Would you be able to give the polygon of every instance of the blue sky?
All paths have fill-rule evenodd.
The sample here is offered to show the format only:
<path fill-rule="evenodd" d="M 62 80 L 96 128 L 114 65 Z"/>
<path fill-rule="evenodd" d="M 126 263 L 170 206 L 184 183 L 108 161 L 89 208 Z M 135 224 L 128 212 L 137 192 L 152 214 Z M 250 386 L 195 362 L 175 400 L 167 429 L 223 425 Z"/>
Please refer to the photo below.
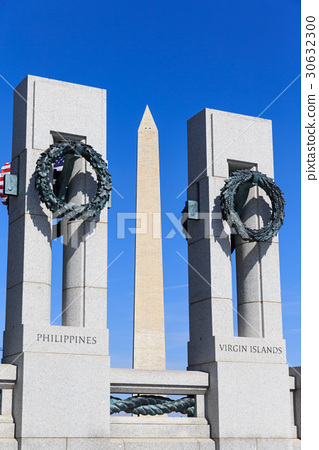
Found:
<path fill-rule="evenodd" d="M 103 88 L 108 91 L 108 158 L 114 186 L 120 195 L 113 192 L 109 234 L 109 262 L 122 254 L 109 269 L 108 310 L 111 363 L 113 367 L 131 367 L 134 275 L 134 236 L 128 232 L 125 239 L 116 239 L 116 212 L 133 212 L 135 208 L 136 134 L 147 103 L 159 128 L 163 233 L 164 288 L 166 324 L 167 368 L 184 369 L 187 364 L 188 317 L 187 282 L 187 266 L 177 252 L 187 258 L 187 244 L 178 232 L 173 239 L 164 239 L 173 226 L 164 213 L 172 212 L 179 216 L 187 195 L 177 196 L 187 187 L 187 156 L 186 121 L 205 107 L 262 117 L 273 121 L 275 180 L 283 191 L 287 203 L 285 223 L 279 234 L 280 240 L 281 272 L 284 336 L 287 341 L 287 358 L 290 365 L 300 365 L 300 78 L 296 79 L 300 73 L 300 2 L 296 0 L 267 1 L 167 1 L 65 1 L 46 2 L 35 0 L 29 2 L 2 0 L 0 6 L 0 43 L 2 59 L 0 86 L 1 165 L 11 159 L 13 91 L 4 79 L 14 87 L 28 74 Z M 7 208 L 0 206 L 0 330 L 4 329 L 7 237 Z M 60 311 L 60 272 L 58 268 L 54 273 L 53 316 Z M 56 244 L 55 259 L 59 264 L 59 248 Z"/>

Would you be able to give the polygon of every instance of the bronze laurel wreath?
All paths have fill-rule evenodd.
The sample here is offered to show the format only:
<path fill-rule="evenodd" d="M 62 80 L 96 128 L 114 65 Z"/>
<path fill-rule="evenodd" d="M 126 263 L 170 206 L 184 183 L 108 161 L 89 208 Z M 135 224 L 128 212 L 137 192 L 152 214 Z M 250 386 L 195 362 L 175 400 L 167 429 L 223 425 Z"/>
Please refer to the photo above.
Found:
<path fill-rule="evenodd" d="M 285 214 L 284 209 L 285 202 L 282 192 L 272 179 L 260 172 L 245 169 L 234 171 L 226 181 L 225 179 L 225 184 L 221 190 L 220 201 L 223 220 L 229 221 L 231 225 L 241 237 L 244 240 L 252 242 L 257 241 L 266 241 L 277 235 L 278 232 L 283 223 Z M 238 212 L 235 208 L 234 198 L 240 186 L 246 183 L 252 186 L 257 185 L 263 189 L 270 198 L 272 206 L 271 216 L 270 220 L 266 226 L 258 230 L 248 228 L 241 220 Z"/>
<path fill-rule="evenodd" d="M 94 217 L 98 212 L 104 208 L 110 197 L 110 193 L 112 188 L 111 177 L 108 171 L 107 164 L 103 159 L 101 155 L 94 150 L 91 146 L 74 141 L 65 141 L 54 144 L 41 154 L 36 164 L 35 177 L 35 187 L 38 192 L 40 199 L 47 207 L 51 211 L 57 214 L 57 218 L 67 217 L 69 221 L 81 219 L 85 220 L 90 217 Z M 68 205 L 65 201 L 60 199 L 54 194 L 50 177 L 52 169 L 52 165 L 56 159 L 68 154 L 78 154 L 87 160 L 95 171 L 97 178 L 97 191 L 95 196 L 89 203 L 80 205 Z"/>

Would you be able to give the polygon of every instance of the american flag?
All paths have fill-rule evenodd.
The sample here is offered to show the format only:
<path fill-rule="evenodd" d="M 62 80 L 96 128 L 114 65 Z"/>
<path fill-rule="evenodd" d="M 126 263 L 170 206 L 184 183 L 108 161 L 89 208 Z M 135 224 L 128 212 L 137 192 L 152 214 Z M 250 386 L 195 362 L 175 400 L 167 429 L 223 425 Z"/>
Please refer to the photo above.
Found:
<path fill-rule="evenodd" d="M 60 172 L 63 170 L 64 160 L 64 156 L 62 156 L 58 158 L 54 161 L 54 170 Z"/>
<path fill-rule="evenodd" d="M 1 168 L 0 175 L 0 195 L 1 201 L 3 205 L 7 205 L 8 201 L 7 203 L 8 197 L 5 195 L 3 195 L 4 185 L 4 174 L 9 173 L 10 173 L 11 169 L 11 163 L 8 163 L 8 162 Z"/>

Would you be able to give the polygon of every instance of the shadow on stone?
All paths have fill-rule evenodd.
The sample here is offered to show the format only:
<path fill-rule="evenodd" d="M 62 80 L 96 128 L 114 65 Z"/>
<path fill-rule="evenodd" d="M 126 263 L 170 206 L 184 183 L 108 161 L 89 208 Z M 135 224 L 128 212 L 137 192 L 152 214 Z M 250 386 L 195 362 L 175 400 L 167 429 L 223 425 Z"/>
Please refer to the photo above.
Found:
<path fill-rule="evenodd" d="M 272 209 L 271 209 L 270 205 L 266 202 L 264 198 L 260 196 L 257 198 L 251 198 L 244 206 L 242 214 L 240 215 L 244 224 L 249 218 L 250 218 L 257 214 L 262 221 L 264 225 L 263 226 L 267 225 L 270 222 Z"/>
<path fill-rule="evenodd" d="M 227 232 L 226 233 L 220 207 L 220 195 L 214 199 L 214 206 L 212 212 L 212 219 L 210 225 L 210 227 L 213 232 L 215 242 L 218 242 L 225 255 L 230 256 L 230 246 L 228 242 L 230 237 Z M 209 235 L 206 237 L 209 238 Z"/>
<path fill-rule="evenodd" d="M 42 206 L 36 190 L 35 189 L 35 174 L 33 174 L 30 180 L 27 190 L 26 194 L 27 202 L 27 210 L 29 213 L 32 221 L 34 225 L 46 238 L 48 242 L 51 242 L 51 225 L 47 215 Z"/>
<path fill-rule="evenodd" d="M 256 264 L 261 262 L 262 258 L 267 254 L 268 250 L 272 243 L 272 239 L 264 242 L 246 243 L 252 247 L 241 262 L 242 265 L 245 269 L 241 272 L 241 276 L 244 280 Z M 240 239 L 241 243 L 244 243 L 237 235 L 236 238 L 237 243 Z M 240 245 L 246 245 L 242 244 Z"/>
<path fill-rule="evenodd" d="M 99 220 L 99 213 L 95 218 L 91 218 L 86 220 L 82 222 L 80 226 L 76 228 L 72 234 L 68 237 L 67 242 L 69 249 L 68 248 L 69 257 L 73 257 L 72 256 L 78 248 L 81 243 L 87 240 L 94 235 L 96 228 L 96 224 Z M 66 231 L 66 225 L 61 229 Z"/>

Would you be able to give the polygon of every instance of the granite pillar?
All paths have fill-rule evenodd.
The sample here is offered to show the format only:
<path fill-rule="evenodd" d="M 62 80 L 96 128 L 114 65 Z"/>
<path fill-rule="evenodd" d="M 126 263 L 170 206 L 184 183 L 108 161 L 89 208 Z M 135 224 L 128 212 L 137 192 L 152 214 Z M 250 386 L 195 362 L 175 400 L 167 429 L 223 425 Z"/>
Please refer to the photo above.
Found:
<path fill-rule="evenodd" d="M 52 214 L 40 201 L 34 186 L 34 173 L 36 162 L 42 152 L 57 140 L 69 136 L 76 139 L 83 139 L 106 158 L 106 95 L 105 90 L 27 75 L 15 90 L 14 101 L 12 172 L 19 176 L 19 196 L 10 198 L 9 213 L 9 236 L 6 323 L 4 337 L 3 362 L 16 365 L 18 372 L 17 382 L 14 391 L 13 414 L 16 425 L 16 436 L 20 449 L 57 448 L 68 448 L 69 439 L 80 439 L 83 444 L 90 438 L 96 438 L 93 448 L 100 449 L 99 438 L 104 443 L 109 434 L 109 394 L 110 390 L 108 344 L 108 332 L 106 325 L 107 224 L 107 208 L 92 222 L 78 222 L 73 225 L 65 224 L 69 229 L 64 241 L 65 250 L 64 265 L 64 289 L 73 293 L 63 305 L 68 307 L 68 314 L 64 311 L 64 326 L 54 326 L 50 325 Z M 73 179 L 77 184 L 74 190 L 86 192 L 87 185 Z M 85 180 L 91 177 L 87 163 L 83 163 L 83 172 Z M 77 299 L 81 297 L 79 309 Z M 77 288 L 82 291 L 78 296 Z"/>
<path fill-rule="evenodd" d="M 235 235 L 237 300 L 238 304 L 234 306 L 232 298 L 231 249 L 231 231 L 228 224 L 222 220 L 220 208 L 220 191 L 231 172 L 240 169 L 257 170 L 273 178 L 273 158 L 271 121 L 209 109 L 205 109 L 188 120 L 188 185 L 187 199 L 198 201 L 199 209 L 199 220 L 188 220 L 189 306 L 190 336 L 188 347 L 188 370 L 200 370 L 210 373 L 210 386 L 206 400 L 206 415 L 211 427 L 211 436 L 216 444 L 216 450 L 252 450 L 273 448 L 287 450 L 300 448 L 300 442 L 296 437 L 296 429 L 291 419 L 291 407 L 288 369 L 285 346 L 282 334 L 278 237 L 262 243 L 248 243 Z M 270 217 L 269 201 L 261 188 L 251 188 L 241 219 L 251 228 L 260 228 Z M 237 309 L 238 323 L 238 336 L 234 336 L 233 325 L 233 308 Z"/>

